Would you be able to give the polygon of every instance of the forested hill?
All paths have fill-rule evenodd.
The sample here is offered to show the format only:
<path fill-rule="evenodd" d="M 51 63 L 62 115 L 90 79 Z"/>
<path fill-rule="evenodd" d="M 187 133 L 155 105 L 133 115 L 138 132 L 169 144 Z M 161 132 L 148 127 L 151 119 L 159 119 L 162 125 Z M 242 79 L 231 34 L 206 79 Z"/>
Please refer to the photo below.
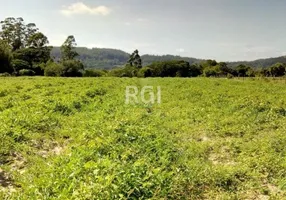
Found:
<path fill-rule="evenodd" d="M 254 60 L 255 61 L 244 61 L 234 62 L 230 62 L 228 63 L 229 67 L 233 67 L 237 66 L 241 64 L 247 65 L 254 68 L 266 68 L 273 65 L 277 63 L 286 63 L 286 56 L 282 56 L 280 57 L 270 58 Z"/>
<path fill-rule="evenodd" d="M 110 69 L 119 66 L 125 65 L 128 60 L 130 55 L 127 53 L 123 51 L 114 49 L 96 48 L 89 49 L 84 47 L 77 47 L 76 50 L 80 56 L 79 58 L 84 64 L 87 68 L 108 69 Z M 61 56 L 61 54 L 60 47 L 54 47 L 51 53 L 51 56 L 56 59 L 54 60 L 59 60 Z"/>
<path fill-rule="evenodd" d="M 80 60 L 84 63 L 87 68 L 107 69 L 116 68 L 114 67 L 125 65 L 129 58 L 130 54 L 127 53 L 121 50 L 101 48 L 94 48 L 90 49 L 83 47 L 77 47 L 76 50 L 80 56 Z M 271 58 L 256 60 L 254 61 L 227 62 L 230 67 L 234 67 L 243 64 L 248 65 L 254 68 L 266 68 L 270 66 L 279 62 L 282 63 L 286 63 L 286 55 L 281 57 Z M 152 64 L 154 62 L 159 61 L 182 60 L 189 62 L 191 64 L 198 63 L 204 60 L 188 57 L 184 57 L 169 55 L 158 56 L 154 55 L 144 55 L 141 56 L 144 66 Z M 60 47 L 54 47 L 51 54 L 57 61 L 60 57 Z"/>
<path fill-rule="evenodd" d="M 164 55 L 160 56 L 154 55 L 143 55 L 142 58 L 143 64 L 144 66 L 152 64 L 154 62 L 161 61 L 159 62 L 164 61 L 181 60 L 183 60 L 189 62 L 191 64 L 198 63 L 204 60 L 200 59 L 199 59 L 188 57 L 183 57 L 171 55 Z"/>

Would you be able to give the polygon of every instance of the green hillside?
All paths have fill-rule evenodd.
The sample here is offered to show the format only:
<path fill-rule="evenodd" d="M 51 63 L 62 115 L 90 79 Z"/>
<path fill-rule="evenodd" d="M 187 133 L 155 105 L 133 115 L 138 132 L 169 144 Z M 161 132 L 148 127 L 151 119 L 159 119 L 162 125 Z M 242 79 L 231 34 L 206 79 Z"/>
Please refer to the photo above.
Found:
<path fill-rule="evenodd" d="M 79 60 L 82 60 L 86 67 L 89 68 L 108 69 L 112 68 L 126 64 L 126 63 L 129 58 L 129 54 L 123 51 L 114 49 L 108 49 L 94 48 L 90 49 L 83 47 L 77 47 L 76 49 L 80 56 Z M 53 58 L 54 57 L 56 60 L 60 59 L 61 54 L 60 52 L 60 48 L 58 47 L 54 47 L 51 53 Z"/>
<path fill-rule="evenodd" d="M 181 60 L 183 60 L 189 62 L 190 64 L 197 63 L 198 63 L 204 60 L 200 59 L 198 59 L 189 57 L 185 57 L 170 55 L 164 55 L 160 56 L 152 55 L 144 55 L 142 56 L 143 64 L 144 66 L 149 65 L 153 63 L 154 62 L 161 61 L 159 62 L 164 61 Z"/>
<path fill-rule="evenodd" d="M 270 58 L 254 60 L 255 61 L 244 61 L 234 62 L 230 62 L 229 65 L 230 67 L 234 67 L 239 65 L 241 64 L 245 64 L 250 66 L 254 68 L 266 68 L 273 65 L 277 63 L 286 63 L 286 56 L 282 56 L 280 57 Z"/>
<path fill-rule="evenodd" d="M 106 69 L 110 69 L 119 66 L 125 65 L 129 57 L 128 53 L 121 50 L 114 49 L 100 48 L 94 48 L 90 49 L 83 47 L 76 47 L 77 51 L 80 55 L 80 60 L 84 63 L 87 68 Z M 254 68 L 266 68 L 270 66 L 279 62 L 282 63 L 286 63 L 286 56 L 281 56 L 281 57 L 262 59 L 257 60 L 253 61 L 248 61 L 228 62 L 229 67 L 235 67 L 241 64 L 249 65 Z M 143 65 L 146 66 L 152 64 L 153 62 L 160 61 L 183 60 L 188 62 L 191 64 L 198 63 L 204 60 L 198 59 L 190 57 L 185 57 L 170 55 L 164 55 L 160 56 L 156 55 L 147 55 L 142 56 Z M 60 57 L 60 47 L 54 47 L 51 54 L 57 61 Z"/>

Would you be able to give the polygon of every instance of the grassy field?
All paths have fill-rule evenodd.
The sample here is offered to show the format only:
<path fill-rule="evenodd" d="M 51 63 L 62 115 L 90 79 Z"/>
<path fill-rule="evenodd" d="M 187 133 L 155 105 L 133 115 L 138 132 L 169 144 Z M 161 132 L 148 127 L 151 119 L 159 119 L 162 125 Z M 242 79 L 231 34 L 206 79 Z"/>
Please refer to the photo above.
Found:
<path fill-rule="evenodd" d="M 88 78 L 0 78 L 0 199 L 157 199 L 286 199 L 286 85 L 284 81 L 208 79 L 202 78 L 188 79 L 156 78 L 152 79 Z M 161 86 L 162 104 L 146 105 L 142 103 L 129 105 L 125 104 L 125 86 Z"/>

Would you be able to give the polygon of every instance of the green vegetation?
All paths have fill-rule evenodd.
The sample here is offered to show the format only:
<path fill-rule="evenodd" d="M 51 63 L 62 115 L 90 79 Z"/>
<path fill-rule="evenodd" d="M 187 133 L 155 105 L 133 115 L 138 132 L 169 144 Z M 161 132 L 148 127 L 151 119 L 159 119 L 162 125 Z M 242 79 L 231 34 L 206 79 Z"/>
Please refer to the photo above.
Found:
<path fill-rule="evenodd" d="M 211 199 L 286 199 L 286 162 L 285 158 L 286 154 L 286 106 L 285 102 L 286 90 L 284 81 L 267 79 L 255 80 L 198 78 L 194 79 L 166 78 L 141 79 L 135 78 L 44 78 L 38 77 L 10 78 L 1 77 L 0 85 L 0 199 Z M 148 85 L 161 86 L 163 103 L 154 105 L 136 104 L 125 105 L 125 87 L 131 85 L 142 87 Z"/>
<path fill-rule="evenodd" d="M 32 23 L 26 24 L 22 18 L 7 18 L 3 21 L 1 21 L 2 29 L 0 33 L 0 42 L 5 49 L 4 55 L 8 56 L 10 58 L 4 62 L 0 60 L 1 61 L 0 66 L 1 66 L 0 73 L 12 73 L 16 75 L 22 75 L 18 72 L 27 70 L 35 72 L 31 74 L 42 75 L 43 73 L 42 65 L 47 62 L 50 58 L 50 52 L 52 47 L 47 46 L 49 42 L 47 38 L 44 34 L 39 31 L 35 24 Z M 1 50 L 0 52 L 0 57 L 3 57 Z"/>
<path fill-rule="evenodd" d="M 74 36 L 69 36 L 63 44 L 61 48 L 62 54 L 62 59 L 58 62 L 54 62 L 51 58 L 51 53 L 52 47 L 48 46 L 49 42 L 47 37 L 42 33 L 38 29 L 34 23 L 25 24 L 24 20 L 21 18 L 7 18 L 3 21 L 1 21 L 0 44 L 0 73 L 8 73 L 17 76 L 31 76 L 35 75 L 60 76 L 82 76 L 82 72 L 84 68 L 83 64 L 78 60 L 76 60 L 78 53 L 74 50 L 76 45 Z"/>
<path fill-rule="evenodd" d="M 83 77 L 99 77 L 106 76 L 107 72 L 108 71 L 100 70 L 92 69 L 88 69 L 84 71 Z"/>
<path fill-rule="evenodd" d="M 145 77 L 195 77 L 200 75 L 201 74 L 201 70 L 199 66 L 195 65 L 190 65 L 188 62 L 184 61 L 167 61 L 165 62 L 156 62 L 145 68 L 141 70 L 142 76 Z"/>
<path fill-rule="evenodd" d="M 228 65 L 233 68 L 241 64 L 243 65 L 247 65 L 255 69 L 264 69 L 277 63 L 286 63 L 286 55 L 284 56 L 274 58 L 260 59 L 253 61 L 247 61 L 233 62 L 229 62 Z"/>
<path fill-rule="evenodd" d="M 128 60 L 130 55 L 127 53 L 123 51 L 114 49 L 106 49 L 94 48 L 90 49 L 82 47 L 76 47 L 76 51 L 79 55 L 79 60 L 81 60 L 84 64 L 86 68 L 95 69 L 111 69 L 116 67 L 125 65 L 126 64 Z M 61 58 L 61 52 L 59 47 L 54 47 L 51 52 L 51 56 L 56 60 L 60 60 Z"/>
<path fill-rule="evenodd" d="M 87 68 L 104 69 L 111 69 L 116 67 L 125 65 L 129 58 L 129 54 L 120 50 L 112 49 L 106 49 L 94 48 L 90 49 L 82 47 L 77 47 L 76 50 L 80 55 L 79 59 L 84 63 Z M 169 55 L 164 55 L 160 56 L 156 55 L 142 55 L 141 57 L 143 66 L 148 66 L 155 62 L 174 61 L 185 61 L 190 63 L 190 65 L 200 63 L 206 60 L 202 59 L 198 59 L 189 57 L 185 57 Z M 253 61 L 228 62 L 227 61 L 227 65 L 231 68 L 235 68 L 240 65 L 245 65 L 255 69 L 265 69 L 277 63 L 286 63 L 286 56 L 280 56 L 282 57 L 273 58 L 261 59 Z M 56 60 L 61 58 L 60 47 L 54 47 L 52 51 L 52 55 Z"/>
<path fill-rule="evenodd" d="M 127 63 L 128 63 L 128 65 L 132 67 L 133 66 L 136 68 L 140 69 L 141 67 L 142 69 L 142 62 L 141 58 L 139 54 L 139 52 L 140 51 L 136 50 L 130 55 L 130 57 Z"/>
<path fill-rule="evenodd" d="M 178 61 L 175 60 L 171 61 L 167 61 L 155 62 L 152 64 L 142 68 L 141 67 L 135 66 L 128 64 L 125 67 L 117 68 L 110 70 L 107 76 L 126 77 L 196 77 L 200 76 L 207 77 L 225 77 L 229 78 L 236 77 L 281 77 L 285 76 L 286 68 L 286 64 L 278 63 L 274 65 L 267 69 L 257 70 L 245 65 L 240 65 L 233 69 L 228 67 L 227 63 L 222 62 L 218 63 L 214 60 L 207 60 L 198 64 L 194 64 L 190 65 L 190 63 L 182 60 Z"/>
<path fill-rule="evenodd" d="M 12 54 L 10 50 L 10 48 L 8 44 L 0 40 L 0 62 L 1 66 L 0 69 L 0 73 L 10 73 L 14 72 L 12 70 L 11 64 L 12 58 Z"/>
<path fill-rule="evenodd" d="M 201 59 L 199 59 L 187 57 L 176 56 L 172 55 L 164 55 L 160 56 L 154 55 L 143 55 L 142 58 L 144 65 L 147 66 L 153 64 L 155 62 L 175 61 L 184 61 L 188 62 L 192 65 L 193 64 L 199 63 L 205 60 Z"/>

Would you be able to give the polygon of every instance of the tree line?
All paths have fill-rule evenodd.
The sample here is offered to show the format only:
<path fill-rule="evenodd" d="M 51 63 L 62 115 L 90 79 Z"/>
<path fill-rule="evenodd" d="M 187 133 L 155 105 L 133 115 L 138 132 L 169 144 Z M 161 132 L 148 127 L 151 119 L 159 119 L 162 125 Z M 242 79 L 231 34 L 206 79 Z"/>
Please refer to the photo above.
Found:
<path fill-rule="evenodd" d="M 208 60 L 197 63 L 190 64 L 189 62 L 182 60 L 158 61 L 152 63 L 144 67 L 138 50 L 135 50 L 131 55 L 125 66 L 120 67 L 110 70 L 102 70 L 86 69 L 83 63 L 78 59 L 79 55 L 75 49 L 77 45 L 74 35 L 68 36 L 60 48 L 60 59 L 56 59 L 51 57 L 52 46 L 49 46 L 48 38 L 38 29 L 34 23 L 30 23 L 26 24 L 22 18 L 14 18 L 10 17 L 1 22 L 0 41 L 0 76 L 44 76 L 82 77 L 80 76 L 89 77 L 109 76 L 122 77 L 195 77 L 199 76 L 210 77 L 253 77 L 257 76 L 272 77 L 278 77 L 285 76 L 286 67 L 285 63 L 277 63 L 267 68 L 261 69 L 256 69 L 244 64 L 241 64 L 233 68 L 224 62 L 217 62 L 214 60 Z"/>
<path fill-rule="evenodd" d="M 0 43 L 0 72 L 3 76 L 8 75 L 20 76 L 18 75 L 30 76 L 35 75 L 40 76 L 44 75 L 49 76 L 81 76 L 84 69 L 83 63 L 76 59 L 78 53 L 74 50 L 76 43 L 74 36 L 68 36 L 61 47 L 61 58 L 59 61 L 55 61 L 51 56 L 52 46 L 49 46 L 48 38 L 41 32 L 39 30 L 34 23 L 30 23 L 26 24 L 22 18 L 14 18 L 10 17 L 1 22 Z"/>
<path fill-rule="evenodd" d="M 141 59 L 138 53 L 137 49 L 131 56 L 128 63 L 125 67 L 114 69 L 108 72 L 108 75 L 112 76 L 125 77 L 196 77 L 200 76 L 205 77 L 225 77 L 229 78 L 236 77 L 281 77 L 286 75 L 286 63 L 277 63 L 267 68 L 261 69 L 256 69 L 246 65 L 241 64 L 233 68 L 229 67 L 227 63 L 223 62 L 218 62 L 214 60 L 209 60 L 203 61 L 199 63 L 190 64 L 189 62 L 182 60 L 160 61 L 154 62 L 146 67 L 142 67 Z M 139 62 L 129 62 L 138 59 L 141 61 Z"/>

